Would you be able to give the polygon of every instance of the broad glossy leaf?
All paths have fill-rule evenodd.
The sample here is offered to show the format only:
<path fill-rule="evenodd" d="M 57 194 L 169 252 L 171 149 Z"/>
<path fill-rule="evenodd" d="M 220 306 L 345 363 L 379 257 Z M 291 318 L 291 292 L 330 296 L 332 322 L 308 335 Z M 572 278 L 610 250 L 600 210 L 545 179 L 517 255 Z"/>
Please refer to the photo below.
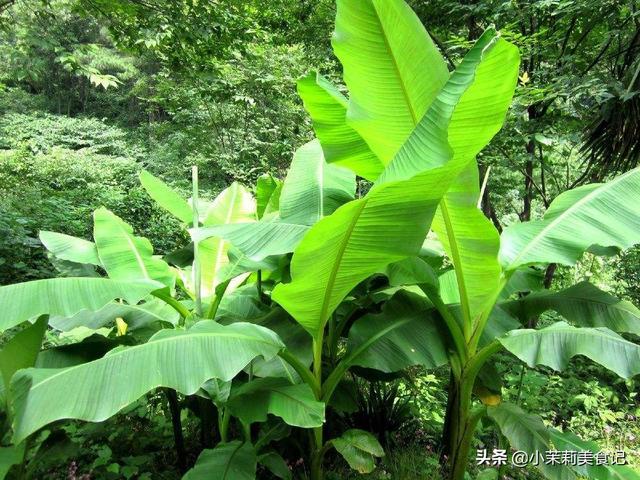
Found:
<path fill-rule="evenodd" d="M 279 203 L 280 218 L 285 222 L 306 225 L 312 225 L 323 217 L 331 214 L 340 206 L 354 198 L 356 186 L 354 173 L 342 167 L 326 163 L 321 146 L 318 140 L 314 140 L 299 148 L 295 154 L 288 173 L 283 185 Z"/>
<path fill-rule="evenodd" d="M 259 261 L 273 255 L 279 255 L 292 252 L 309 230 L 310 226 L 287 222 L 277 219 L 269 219 L 258 222 L 248 223 L 239 223 L 200 228 L 191 230 L 193 240 L 202 242 L 215 237 L 226 240 L 252 260 Z"/>
<path fill-rule="evenodd" d="M 246 321 L 251 322 L 256 321 L 266 315 L 268 311 L 268 307 L 259 300 L 257 293 L 257 288 L 255 284 L 251 284 L 243 286 L 224 296 L 220 303 L 215 320 L 223 324 L 228 324 Z"/>
<path fill-rule="evenodd" d="M 258 219 L 261 219 L 263 216 L 278 210 L 279 208 L 279 199 L 282 186 L 282 182 L 279 180 L 268 174 L 263 174 L 258 178 L 256 188 L 256 214 Z"/>
<path fill-rule="evenodd" d="M 640 480 L 640 474 L 629 467 L 625 466 L 611 465 L 575 465 L 571 467 L 579 475 L 594 480 Z M 597 443 L 590 441 L 586 441 L 581 439 L 569 431 L 562 432 L 553 428 L 549 430 L 551 439 L 556 450 L 567 451 L 574 451 L 579 452 L 584 451 L 591 452 L 595 454 L 603 450 Z"/>
<path fill-rule="evenodd" d="M 243 443 L 239 441 L 234 441 L 227 443 L 221 443 L 213 449 L 205 449 L 199 456 L 194 467 L 183 476 L 183 480 L 255 480 L 257 464 L 256 453 L 254 447 L 249 443 Z"/>
<path fill-rule="evenodd" d="M 143 170 L 139 176 L 140 182 L 151 198 L 161 207 L 173 215 L 185 224 L 190 224 L 193 220 L 193 214 L 192 209 L 188 202 L 178 193 L 158 178 L 148 172 Z"/>
<path fill-rule="evenodd" d="M 207 210 L 203 222 L 204 226 L 208 226 L 239 222 L 249 222 L 257 220 L 256 211 L 256 202 L 249 190 L 237 182 L 233 182 L 230 186 L 225 189 L 216 197 L 211 205 Z"/>
<path fill-rule="evenodd" d="M 344 80 L 349 90 L 350 100 L 347 116 L 349 125 L 356 130 L 385 165 L 391 160 L 419 122 L 449 77 L 449 73 L 443 59 L 430 38 L 420 20 L 403 0 L 338 0 L 336 24 L 332 42 L 334 51 L 343 66 Z"/>
<path fill-rule="evenodd" d="M 357 320 L 350 329 L 347 354 L 352 355 L 361 352 L 348 362 L 353 365 L 374 369 L 389 373 L 399 371 L 414 365 L 423 365 L 428 368 L 434 368 L 443 365 L 447 362 L 447 351 L 432 315 L 433 307 L 424 298 L 401 290 L 388 301 L 380 314 L 369 314 Z"/>
<path fill-rule="evenodd" d="M 323 328 L 329 316 L 353 287 L 370 275 L 383 270 L 386 265 L 419 254 L 437 206 L 453 180 L 457 177 L 469 161 L 461 158 L 448 162 L 453 154 L 447 143 L 447 128 L 457 102 L 473 82 L 475 70 L 483 58 L 475 52 L 466 57 L 442 90 L 425 116 L 414 130 L 376 184 L 364 198 L 350 202 L 339 208 L 335 213 L 315 224 L 296 249 L 291 264 L 292 283 L 277 285 L 271 297 L 279 303 L 315 337 Z M 433 164 L 442 166 L 429 169 Z"/>
<path fill-rule="evenodd" d="M 538 269 L 531 267 L 524 267 L 513 271 L 499 296 L 500 299 L 506 299 L 516 293 L 526 293 L 535 292 L 543 289 L 544 273 L 543 269 Z"/>
<path fill-rule="evenodd" d="M 5 391 L 0 393 L 9 392 L 10 382 L 14 373 L 20 369 L 26 368 L 34 366 L 40 350 L 45 332 L 47 328 L 47 316 L 43 315 L 33 324 L 27 327 L 15 335 L 5 343 L 0 351 L 0 370 Z M 1 397 L 0 402 L 4 402 Z"/>
<path fill-rule="evenodd" d="M 104 208 L 99 208 L 94 213 L 94 237 L 101 263 L 111 279 L 127 281 L 134 280 L 154 280 L 162 283 L 172 288 L 176 279 L 168 264 L 162 260 L 153 256 L 153 247 L 147 238 L 134 236 L 132 227 L 116 215 Z"/>
<path fill-rule="evenodd" d="M 537 317 L 544 311 L 553 310 L 563 316 L 568 322 L 581 327 L 606 327 L 616 332 L 626 332 L 640 335 L 640 310 L 628 301 L 621 300 L 599 289 L 589 282 L 581 282 L 569 288 L 556 292 L 548 291 L 536 292 L 517 300 L 501 303 L 500 307 L 515 316 L 519 317 L 524 324 L 531 318 Z"/>
<path fill-rule="evenodd" d="M 511 225 L 503 231 L 501 239 L 500 260 L 506 270 L 513 270 L 523 265 L 542 263 L 558 263 L 568 265 L 573 265 L 583 253 L 592 246 L 628 248 L 640 242 L 640 167 L 615 178 L 607 183 L 586 185 L 563 193 L 554 200 L 542 219 Z"/>
<path fill-rule="evenodd" d="M 163 322 L 175 325 L 179 319 L 178 312 L 165 303 L 158 299 L 149 299 L 144 303 L 137 305 L 131 305 L 120 303 L 110 303 L 97 311 L 91 311 L 83 310 L 70 317 L 60 316 L 50 316 L 49 325 L 58 330 L 66 332 L 82 326 L 95 330 L 114 323 L 116 318 L 122 318 L 127 324 L 130 331 L 146 327 L 156 322 Z"/>
<path fill-rule="evenodd" d="M 279 454 L 274 451 L 260 455 L 257 460 L 260 464 L 264 466 L 275 476 L 284 480 L 290 480 L 292 477 L 292 473 L 287 464 L 284 460 Z"/>
<path fill-rule="evenodd" d="M 102 278 L 57 278 L 50 279 L 38 280 L 10 285 L 0 287 L 0 303 L 3 307 L 3 313 L 0 317 L 0 332 L 8 329 L 24 321 L 44 314 L 66 316 L 71 316 L 83 310 L 98 311 L 114 299 L 123 299 L 130 304 L 135 304 L 152 292 L 165 287 L 160 282 L 144 280 L 132 281 L 119 281 Z"/>
<path fill-rule="evenodd" d="M 425 261 L 418 257 L 411 257 L 388 265 L 386 269 L 385 273 L 388 278 L 390 286 L 417 285 L 430 285 L 437 288 L 438 284 L 438 278 L 433 268 Z"/>
<path fill-rule="evenodd" d="M 333 163 L 350 169 L 358 175 L 371 181 L 375 180 L 384 169 L 384 165 L 374 154 L 358 132 L 348 125 L 346 119 L 348 104 L 348 100 L 338 89 L 319 73 L 311 72 L 297 82 L 297 89 L 307 111 L 312 118 L 314 131 L 322 146 L 325 158 L 327 163 Z"/>
<path fill-rule="evenodd" d="M 221 280 L 224 281 L 231 279 L 248 272 L 256 272 L 260 270 L 264 272 L 275 271 L 280 268 L 280 257 L 276 255 L 267 257 L 258 261 L 252 260 L 244 253 L 232 246 L 228 251 L 229 263 L 221 270 L 220 275 Z"/>
<path fill-rule="evenodd" d="M 206 380 L 213 378 L 229 381 L 257 356 L 273 358 L 284 346 L 273 332 L 253 324 L 239 323 L 223 326 L 211 321 L 202 321 L 187 331 L 179 330 L 161 330 L 145 344 L 112 350 L 105 357 L 92 362 L 64 369 L 23 369 L 13 377 L 12 385 L 14 418 L 14 440 L 20 441 L 41 427 L 55 420 L 71 418 L 93 421 L 101 421 L 111 416 L 150 390 L 162 386 L 174 389 L 186 395 L 195 393 Z"/>
<path fill-rule="evenodd" d="M 100 265 L 101 263 L 97 252 L 96 245 L 92 242 L 79 238 L 59 233 L 47 231 L 40 231 L 39 236 L 41 241 L 47 249 L 50 252 L 59 259 L 80 264 L 85 264 Z"/>
<path fill-rule="evenodd" d="M 343 457 L 348 462 L 349 466 L 360 473 L 371 473 L 375 468 L 375 458 L 385 456 L 384 452 L 377 439 L 371 433 L 357 429 L 346 430 L 339 438 L 331 440 L 332 445 Z"/>
<path fill-rule="evenodd" d="M 267 378 L 260 378 L 244 384 L 237 388 L 233 388 L 227 404 L 233 414 L 246 424 L 266 421 L 268 414 L 276 415 L 289 425 L 305 428 L 320 427 L 324 421 L 324 403 L 317 401 L 311 388 L 305 383 L 293 385 L 287 379 Z"/>
<path fill-rule="evenodd" d="M 541 418 L 523 411 L 516 404 L 502 403 L 498 405 L 486 407 L 488 416 L 494 420 L 513 448 L 524 451 L 531 455 L 538 451 L 542 454 L 551 447 L 550 435 Z M 572 480 L 576 478 L 569 468 L 561 465 L 546 465 L 542 460 L 537 468 L 544 473 L 546 477 L 555 480 Z"/>
<path fill-rule="evenodd" d="M 548 366 L 556 370 L 563 370 L 574 355 L 583 355 L 613 371 L 623 378 L 630 378 L 640 372 L 640 346 L 626 340 L 607 328 L 576 328 L 564 322 L 559 322 L 541 330 L 525 329 L 512 331 L 505 336 L 498 339 L 505 348 L 531 367 L 541 364 Z"/>
<path fill-rule="evenodd" d="M 463 172 L 454 182 L 442 201 L 433 223 L 433 228 L 454 265 L 460 294 L 463 300 L 463 315 L 469 321 L 476 319 L 494 298 L 499 285 L 501 270 L 498 260 L 499 234 L 493 225 L 477 207 L 479 192 L 478 167 L 474 159 L 501 128 L 517 83 L 519 60 L 518 48 L 498 37 L 493 29 L 489 29 L 479 39 L 453 75 L 458 76 L 467 67 L 479 62 L 472 85 L 466 90 L 456 106 L 448 128 L 448 140 L 455 158 L 463 158 L 471 160 Z"/>
<path fill-rule="evenodd" d="M 256 218 L 256 204 L 250 192 L 244 187 L 236 182 L 222 191 L 215 199 L 205 216 L 204 225 L 206 227 L 247 222 L 254 222 Z M 228 252 L 230 244 L 224 238 L 208 236 L 205 240 L 198 240 L 198 252 L 201 275 L 201 293 L 203 298 L 212 297 L 215 293 L 216 287 L 223 282 L 222 272 L 229 263 Z M 198 232 L 200 228 L 193 231 Z"/>

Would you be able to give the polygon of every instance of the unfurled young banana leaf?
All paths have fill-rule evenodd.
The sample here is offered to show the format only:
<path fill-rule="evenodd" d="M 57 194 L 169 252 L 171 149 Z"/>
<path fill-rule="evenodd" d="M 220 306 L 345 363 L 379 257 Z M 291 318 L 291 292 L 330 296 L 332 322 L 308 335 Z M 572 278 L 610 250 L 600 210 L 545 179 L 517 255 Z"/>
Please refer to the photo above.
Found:
<path fill-rule="evenodd" d="M 315 338 L 320 335 L 329 316 L 353 287 L 368 276 L 384 268 L 387 264 L 418 254 L 440 201 L 453 181 L 473 159 L 461 155 L 456 157 L 448 142 L 448 128 L 458 104 L 463 102 L 464 94 L 477 82 L 483 82 L 486 76 L 499 77 L 512 72 L 517 64 L 517 58 L 499 63 L 491 61 L 492 69 L 478 68 L 486 58 L 493 60 L 491 53 L 493 48 L 501 48 L 493 32 L 484 36 L 468 54 L 433 101 L 431 107 L 398 151 L 367 196 L 344 205 L 333 214 L 315 225 L 295 250 L 291 265 L 292 283 L 277 285 L 272 297 L 292 314 Z M 488 143 L 490 135 L 481 139 Z M 507 83 L 513 83 L 509 76 Z M 508 105 L 508 96 L 504 108 Z"/>
<path fill-rule="evenodd" d="M 403 0 L 338 0 L 337 5 L 336 24 L 332 42 L 333 50 L 343 66 L 343 78 L 349 92 L 349 104 L 347 114 L 348 125 L 358 132 L 383 165 L 387 165 L 409 137 L 449 78 L 449 73 L 441 55 L 418 18 Z"/>
<path fill-rule="evenodd" d="M 360 176 L 374 182 L 384 168 L 384 164 L 371 150 L 360 134 L 349 125 L 346 118 L 349 101 L 338 89 L 319 73 L 312 72 L 298 81 L 298 92 L 308 113 L 312 117 L 314 131 L 321 144 L 327 163 L 333 163 L 348 168 Z"/>

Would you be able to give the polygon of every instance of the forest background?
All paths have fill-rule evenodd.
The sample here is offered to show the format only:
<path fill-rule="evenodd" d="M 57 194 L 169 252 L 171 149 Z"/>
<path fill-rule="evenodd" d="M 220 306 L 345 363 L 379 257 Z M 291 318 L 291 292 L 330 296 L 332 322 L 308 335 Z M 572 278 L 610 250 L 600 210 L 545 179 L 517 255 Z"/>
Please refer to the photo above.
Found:
<path fill-rule="evenodd" d="M 175 220 L 155 206 L 139 184 L 138 173 L 145 168 L 188 196 L 192 164 L 199 167 L 202 192 L 211 199 L 233 180 L 251 186 L 263 172 L 282 178 L 296 147 L 313 138 L 311 125 L 296 92 L 296 80 L 314 69 L 338 83 L 341 69 L 329 46 L 336 8 L 332 0 L 297 1 L 273 0 L 54 0 L 0 0 L 0 285 L 59 275 L 37 238 L 41 229 L 91 238 L 91 212 L 102 204 L 127 221 L 140 234 L 154 239 L 157 254 L 169 253 L 185 243 Z M 499 230 L 512 223 L 540 217 L 553 199 L 570 188 L 604 179 L 637 166 L 640 155 L 640 6 L 636 0 L 488 0 L 466 2 L 409 0 L 452 68 L 486 27 L 494 23 L 504 37 L 519 46 L 523 59 L 516 93 L 505 126 L 479 158 L 482 176 L 489 170 L 481 208 Z M 604 368 L 576 360 L 577 369 L 549 376 L 513 365 L 506 358 L 501 367 L 525 408 L 607 447 L 625 448 L 632 463 L 638 464 L 640 398 L 638 380 L 619 380 Z M 134 433 L 117 418 L 104 428 L 77 425 L 74 454 L 49 455 L 46 460 L 58 468 L 91 471 L 96 478 L 160 478 L 158 472 L 166 470 L 162 440 L 170 445 L 171 428 L 163 416 L 148 416 L 147 398 L 123 413 L 141 429 Z M 446 375 L 416 372 L 410 381 L 379 385 L 381 405 L 385 398 L 397 421 L 370 426 L 394 437 L 398 447 L 378 474 L 392 478 L 421 478 L 437 464 L 437 455 L 424 456 L 442 422 Z M 621 298 L 640 303 L 640 251 L 636 248 L 612 259 L 587 255 L 576 267 L 548 268 L 544 286 L 558 288 L 586 279 Z M 418 389 L 421 395 L 403 398 L 408 389 Z"/>

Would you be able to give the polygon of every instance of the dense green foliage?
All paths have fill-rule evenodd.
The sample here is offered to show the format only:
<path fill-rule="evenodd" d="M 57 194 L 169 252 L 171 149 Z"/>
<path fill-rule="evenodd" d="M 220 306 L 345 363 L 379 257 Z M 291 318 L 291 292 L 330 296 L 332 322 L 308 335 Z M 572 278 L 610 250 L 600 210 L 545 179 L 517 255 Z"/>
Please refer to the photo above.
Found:
<path fill-rule="evenodd" d="M 640 10 L 635 1 L 482 1 L 463 4 L 446 0 L 197 1 L 11 0 L 0 3 L 0 302 L 0 478 L 229 478 L 393 479 L 534 478 L 639 478 L 640 324 L 639 195 Z M 567 449 L 626 450 L 628 466 L 585 467 L 547 466 L 484 468 L 474 464 L 475 449 Z"/>

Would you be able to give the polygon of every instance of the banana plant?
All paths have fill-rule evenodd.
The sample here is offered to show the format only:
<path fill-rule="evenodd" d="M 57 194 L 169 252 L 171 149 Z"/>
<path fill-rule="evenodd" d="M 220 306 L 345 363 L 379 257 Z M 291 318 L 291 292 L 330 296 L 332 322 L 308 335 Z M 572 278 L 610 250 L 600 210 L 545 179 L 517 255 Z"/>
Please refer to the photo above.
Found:
<path fill-rule="evenodd" d="M 349 100 L 319 74 L 310 74 L 298 86 L 328 161 L 351 168 L 356 173 L 375 182 L 366 198 L 352 202 L 312 228 L 295 251 L 291 264 L 292 282 L 277 286 L 272 297 L 312 334 L 314 345 L 314 373 L 323 399 L 329 399 L 338 374 L 336 369 L 323 381 L 321 350 L 327 322 L 334 332 L 332 313 L 356 284 L 393 261 L 409 255 L 411 234 L 423 241 L 430 225 L 453 267 L 439 282 L 433 282 L 428 263 L 412 270 L 431 308 L 422 311 L 435 313 L 446 333 L 443 337 L 453 377 L 446 427 L 450 479 L 461 480 L 465 474 L 469 449 L 477 422 L 484 414 L 496 419 L 509 407 L 473 405 L 477 376 L 494 353 L 504 348 L 532 366 L 539 363 L 562 369 L 573 355 L 586 355 L 626 378 L 638 373 L 638 346 L 624 339 L 606 327 L 635 331 L 633 308 L 614 308 L 620 302 L 608 300 L 608 308 L 596 307 L 590 298 L 570 297 L 570 292 L 534 295 L 524 301 L 497 301 L 516 288 L 511 282 L 533 265 L 555 263 L 571 265 L 591 246 L 627 248 L 640 240 L 638 207 L 639 171 L 631 172 L 604 185 L 592 185 L 561 195 L 551 206 L 544 219 L 510 227 L 501 236 L 477 207 L 480 188 L 475 157 L 501 126 L 516 83 L 519 56 L 517 49 L 488 30 L 452 75 L 416 17 L 402 1 L 363 0 L 354 2 L 338 1 L 334 49 L 343 66 Z M 436 174 L 444 166 L 461 165 L 445 183 L 446 189 L 437 198 L 437 211 L 425 203 L 411 207 L 410 180 Z M 538 312 L 553 307 L 580 327 L 561 323 L 541 330 L 521 329 L 508 311 L 527 309 Z M 370 201 L 399 179 L 405 186 L 403 198 L 387 197 L 386 207 L 395 217 L 388 223 L 365 216 Z M 428 125 L 434 131 L 440 126 L 450 154 L 444 158 L 434 154 L 424 136 L 414 143 Z M 496 421 L 508 437 L 517 429 L 519 415 L 508 415 L 509 421 Z M 316 430 L 317 461 L 314 478 L 320 478 L 322 431 Z M 407 206 L 414 216 L 412 226 L 402 225 L 402 213 Z M 573 473 L 542 467 L 553 478 L 566 478 Z M 464 72 L 472 72 L 473 78 L 467 85 L 462 80 Z M 514 446 L 533 445 L 529 442 L 510 438 Z M 573 303 L 557 306 L 563 296 Z M 421 242 L 411 245 L 416 255 Z M 385 310 L 386 317 L 393 318 L 393 310 Z"/>

